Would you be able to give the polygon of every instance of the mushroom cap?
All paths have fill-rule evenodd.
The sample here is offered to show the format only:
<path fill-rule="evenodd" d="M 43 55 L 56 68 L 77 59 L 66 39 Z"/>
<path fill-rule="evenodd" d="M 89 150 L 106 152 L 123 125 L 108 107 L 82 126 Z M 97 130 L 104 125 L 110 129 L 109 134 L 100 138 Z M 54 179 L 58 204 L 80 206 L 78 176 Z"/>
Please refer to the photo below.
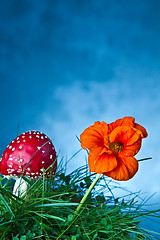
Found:
<path fill-rule="evenodd" d="M 51 175 L 55 175 L 56 170 L 57 166 L 57 159 L 55 150 L 53 145 L 51 141 L 45 134 L 35 130 L 36 131 L 29 131 L 24 133 L 20 135 L 10 143 L 3 153 L 2 158 L 0 162 L 0 171 L 2 175 L 13 176 L 22 176 L 22 175 L 33 178 L 36 178 L 42 175 L 43 169 L 47 170 L 46 173 L 46 177 Z"/>

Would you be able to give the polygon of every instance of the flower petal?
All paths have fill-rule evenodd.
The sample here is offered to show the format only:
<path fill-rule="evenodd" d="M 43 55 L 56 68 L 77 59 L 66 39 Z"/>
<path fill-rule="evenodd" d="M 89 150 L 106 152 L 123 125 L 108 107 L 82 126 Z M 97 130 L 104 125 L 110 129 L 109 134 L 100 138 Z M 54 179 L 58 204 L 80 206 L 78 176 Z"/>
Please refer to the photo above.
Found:
<path fill-rule="evenodd" d="M 145 128 L 137 123 L 135 123 L 134 128 L 137 129 L 142 138 L 146 138 L 148 135 L 148 134 Z"/>
<path fill-rule="evenodd" d="M 109 137 L 110 143 L 115 142 L 119 143 L 124 146 L 123 147 L 122 154 L 126 155 L 127 156 L 134 156 L 140 150 L 141 144 L 141 137 L 139 133 L 131 127 L 127 126 L 122 126 L 114 129 L 111 133 Z"/>
<path fill-rule="evenodd" d="M 113 131 L 116 127 L 123 126 L 128 126 L 133 127 L 135 122 L 135 118 L 131 117 L 126 117 L 119 119 L 114 122 L 113 122 L 109 124 L 108 123 L 109 133 Z"/>
<path fill-rule="evenodd" d="M 97 149 L 97 152 L 101 152 L 104 146 L 104 138 L 107 134 L 108 130 L 108 126 L 107 123 L 103 122 L 100 122 L 98 121 L 94 123 L 95 124 L 91 126 L 84 130 L 84 132 L 80 135 L 80 139 L 82 148 L 86 149 L 86 148 L 90 150 Z"/>
<path fill-rule="evenodd" d="M 88 160 L 89 170 L 92 172 L 100 173 L 101 175 L 101 173 L 110 171 L 117 167 L 117 161 L 116 157 L 112 154 L 103 153 L 102 155 L 98 155 L 93 152 L 90 151 L 89 153 Z"/>
<path fill-rule="evenodd" d="M 125 181 L 131 179 L 135 174 L 138 170 L 138 161 L 133 157 L 127 157 L 123 158 L 119 158 L 118 160 L 118 164 L 116 168 L 109 172 L 107 172 L 103 173 L 103 174 L 116 180 L 122 181 L 123 180 Z"/>

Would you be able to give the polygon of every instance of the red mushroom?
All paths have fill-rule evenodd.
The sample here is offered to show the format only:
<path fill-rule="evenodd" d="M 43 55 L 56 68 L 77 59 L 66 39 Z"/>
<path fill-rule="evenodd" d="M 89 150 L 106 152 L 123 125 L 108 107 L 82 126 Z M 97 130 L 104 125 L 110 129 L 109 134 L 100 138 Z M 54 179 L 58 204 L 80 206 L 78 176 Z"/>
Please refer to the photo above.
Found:
<path fill-rule="evenodd" d="M 50 139 L 44 134 L 38 131 L 29 131 L 20 135 L 10 143 L 4 152 L 1 159 L 0 164 L 0 171 L 2 175 L 6 175 L 6 177 L 12 177 L 17 179 L 13 191 L 17 196 L 18 194 L 17 190 L 21 180 L 21 187 L 24 191 L 26 183 L 21 177 L 22 176 L 30 177 L 35 179 L 39 177 L 43 174 L 43 169 L 46 170 L 45 173 L 46 176 L 54 176 L 56 171 L 57 165 L 56 153 L 53 145 Z"/>

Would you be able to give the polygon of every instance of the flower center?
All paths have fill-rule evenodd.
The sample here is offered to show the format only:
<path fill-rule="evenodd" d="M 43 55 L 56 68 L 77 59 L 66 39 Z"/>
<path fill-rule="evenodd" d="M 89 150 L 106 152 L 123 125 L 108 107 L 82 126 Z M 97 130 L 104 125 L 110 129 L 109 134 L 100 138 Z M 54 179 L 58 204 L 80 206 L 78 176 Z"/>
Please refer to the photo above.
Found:
<path fill-rule="evenodd" d="M 122 152 L 123 148 L 123 144 L 115 142 L 111 143 L 110 141 L 109 144 L 109 148 L 113 151 L 117 153 L 120 152 Z"/>

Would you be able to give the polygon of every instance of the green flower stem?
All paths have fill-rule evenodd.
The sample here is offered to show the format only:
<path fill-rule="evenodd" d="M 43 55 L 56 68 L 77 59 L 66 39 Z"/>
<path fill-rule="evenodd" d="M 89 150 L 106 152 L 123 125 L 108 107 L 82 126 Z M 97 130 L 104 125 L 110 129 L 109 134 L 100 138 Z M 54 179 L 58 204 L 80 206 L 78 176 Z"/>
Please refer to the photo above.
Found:
<path fill-rule="evenodd" d="M 70 227 L 73 223 L 75 218 L 79 212 L 82 206 L 87 198 L 91 191 L 98 181 L 99 179 L 102 175 L 103 174 L 98 174 L 90 186 L 82 199 L 79 204 L 77 208 L 76 209 L 71 221 L 69 226 L 60 234 L 56 240 L 58 240 Z"/>
<path fill-rule="evenodd" d="M 75 209 L 75 213 L 74 213 L 72 221 L 73 221 L 76 216 L 79 212 L 83 204 L 86 200 L 91 191 L 96 184 L 99 179 L 100 178 L 102 174 L 98 174 L 90 186 L 82 199 L 79 204 L 76 210 Z"/>

